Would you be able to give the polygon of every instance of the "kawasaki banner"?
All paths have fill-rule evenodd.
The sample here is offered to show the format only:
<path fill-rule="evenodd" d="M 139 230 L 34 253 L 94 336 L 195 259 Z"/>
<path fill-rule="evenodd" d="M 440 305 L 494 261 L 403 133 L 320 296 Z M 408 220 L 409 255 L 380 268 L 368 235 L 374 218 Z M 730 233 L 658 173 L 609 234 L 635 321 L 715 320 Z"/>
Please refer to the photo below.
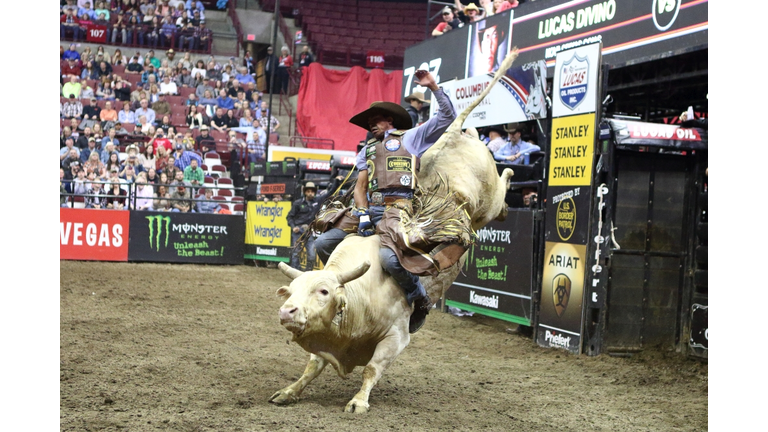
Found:
<path fill-rule="evenodd" d="M 289 262 L 291 250 L 291 230 L 287 222 L 287 216 L 293 204 L 289 201 L 272 202 L 251 201 L 247 202 L 247 211 L 244 258 L 252 259 Z"/>
<path fill-rule="evenodd" d="M 531 295 L 533 283 L 533 264 L 532 260 L 534 219 L 533 212 L 527 209 L 510 209 L 506 221 L 492 221 L 477 232 L 478 238 L 476 242 L 469 250 L 461 272 L 446 293 L 446 304 L 461 309 L 528 326 L 531 321 Z"/>
<path fill-rule="evenodd" d="M 133 211 L 130 216 L 131 233 L 128 253 L 129 261 L 173 262 L 219 264 L 243 264 L 244 226 L 243 216 L 231 215 L 168 212 Z"/>

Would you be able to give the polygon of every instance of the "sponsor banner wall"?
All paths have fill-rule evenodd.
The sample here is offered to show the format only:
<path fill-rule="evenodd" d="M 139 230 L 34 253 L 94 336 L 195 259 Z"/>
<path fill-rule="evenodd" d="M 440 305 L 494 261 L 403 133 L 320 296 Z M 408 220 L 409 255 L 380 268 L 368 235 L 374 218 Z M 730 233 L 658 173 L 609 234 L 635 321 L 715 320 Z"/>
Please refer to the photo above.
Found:
<path fill-rule="evenodd" d="M 478 240 L 469 250 L 462 271 L 446 293 L 446 304 L 452 306 L 501 319 L 530 326 L 531 314 L 531 297 L 533 282 L 533 212 L 526 209 L 510 209 L 507 218 L 504 222 L 493 221 L 477 232 Z"/>
<path fill-rule="evenodd" d="M 599 84 L 598 75 L 601 62 L 601 44 L 597 43 L 558 53 L 553 83 L 554 89 L 552 98 L 553 102 L 552 112 L 554 117 L 566 116 L 575 114 L 594 113 L 596 109 L 597 88 Z"/>
<path fill-rule="evenodd" d="M 287 217 L 293 203 L 287 201 L 275 202 L 249 201 L 247 205 L 245 239 L 245 258 L 254 259 L 289 262 L 291 249 L 291 230 L 287 222 Z"/>
<path fill-rule="evenodd" d="M 550 186 L 560 186 L 571 185 L 575 186 L 590 185 L 592 176 L 592 164 L 594 152 L 595 130 L 595 113 L 576 116 L 553 118 L 552 123 L 552 132 L 550 158 L 548 177 Z"/>
<path fill-rule="evenodd" d="M 129 211 L 60 208 L 60 259 L 71 260 L 128 261 L 129 239 Z"/>
<path fill-rule="evenodd" d="M 167 212 L 133 211 L 130 216 L 131 224 L 131 236 L 129 246 L 129 260 L 134 261 L 196 263 L 219 264 L 243 264 L 244 224 L 242 216 L 231 215 Z"/>

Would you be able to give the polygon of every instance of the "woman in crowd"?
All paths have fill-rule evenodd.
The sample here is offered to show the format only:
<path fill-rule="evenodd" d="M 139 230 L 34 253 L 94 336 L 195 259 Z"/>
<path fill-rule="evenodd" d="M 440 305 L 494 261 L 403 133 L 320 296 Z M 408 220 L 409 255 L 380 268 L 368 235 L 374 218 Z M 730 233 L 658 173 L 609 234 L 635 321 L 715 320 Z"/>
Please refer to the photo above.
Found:
<path fill-rule="evenodd" d="M 104 132 L 100 123 L 96 122 L 92 127 L 92 133 L 94 137 L 94 138 L 97 136 L 101 137 L 99 139 L 103 136 Z"/>
<path fill-rule="evenodd" d="M 115 98 L 114 91 L 112 87 L 111 81 L 106 76 L 102 78 L 97 91 L 96 94 L 97 99 L 102 100 L 106 99 L 107 100 L 114 100 Z"/>
<path fill-rule="evenodd" d="M 123 14 L 117 14 L 117 20 L 114 24 L 111 30 L 111 43 L 116 45 L 118 33 L 121 35 L 121 44 L 127 44 L 129 40 L 128 41 L 127 19 L 130 17 Z"/>
<path fill-rule="evenodd" d="M 102 183 L 91 182 L 87 191 L 88 195 L 92 195 L 85 198 L 85 207 L 92 209 L 101 209 L 105 207 L 106 203 L 105 204 L 106 198 L 102 195 L 106 195 Z"/>
<path fill-rule="evenodd" d="M 197 76 L 199 73 L 203 80 L 206 78 L 206 71 L 205 64 L 202 60 L 198 59 L 196 63 L 194 68 L 192 68 L 191 73 L 191 74 L 197 81 Z"/>
<path fill-rule="evenodd" d="M 159 88 L 156 84 L 152 84 L 150 88 L 150 92 L 148 96 L 148 101 L 150 105 L 153 104 L 158 101 L 159 97 Z"/>
<path fill-rule="evenodd" d="M 169 64 L 168 60 L 164 58 L 161 62 L 161 67 L 157 70 L 159 80 L 162 80 L 164 76 L 173 76 L 173 71 Z"/>
<path fill-rule="evenodd" d="M 105 165 L 105 177 L 112 169 L 113 168 L 117 168 L 119 171 L 121 164 L 119 158 L 119 156 L 117 152 L 113 152 L 109 157 L 106 164 Z"/>
<path fill-rule="evenodd" d="M 293 59 L 291 55 L 287 46 L 283 46 L 281 50 L 281 56 L 280 56 L 276 71 L 278 76 L 278 81 L 281 86 L 281 93 L 288 95 L 288 90 L 290 79 L 290 71 L 293 65 Z"/>
<path fill-rule="evenodd" d="M 164 115 L 158 127 L 163 130 L 166 134 L 167 135 L 169 130 L 172 126 L 170 116 L 166 115 Z"/>
<path fill-rule="evenodd" d="M 212 92 L 210 90 L 206 90 L 203 97 L 199 101 L 199 105 L 205 106 L 205 112 L 206 116 L 211 117 L 215 113 L 217 104 L 217 100 L 213 96 Z"/>
<path fill-rule="evenodd" d="M 176 173 L 180 171 L 180 169 L 179 168 L 175 166 L 175 158 L 173 155 L 169 155 L 167 160 L 167 164 L 164 170 L 164 172 L 167 176 L 169 180 L 173 181 L 176 177 Z"/>
<path fill-rule="evenodd" d="M 88 80 L 93 79 L 92 77 L 94 76 L 95 72 L 94 65 L 92 61 L 86 61 L 88 62 L 84 62 L 81 73 L 81 76 L 80 76 L 82 80 Z"/>
<path fill-rule="evenodd" d="M 82 99 L 90 99 L 94 97 L 96 97 L 94 90 L 92 87 L 86 84 L 83 88 L 81 92 L 80 97 Z"/>
<path fill-rule="evenodd" d="M 235 128 L 239 127 L 239 121 L 236 117 L 234 113 L 234 110 L 230 109 L 228 109 L 226 114 L 227 126 L 229 128 Z"/>
<path fill-rule="evenodd" d="M 106 208 L 111 209 L 121 210 L 125 208 L 127 196 L 127 192 L 120 187 L 120 182 L 115 179 L 110 181 L 109 187 L 106 191 L 106 193 L 111 196 L 106 197 Z"/>
<path fill-rule="evenodd" d="M 145 171 L 149 171 L 149 169 L 154 169 L 156 166 L 156 159 L 153 146 L 147 145 L 144 150 L 144 152 L 140 155 L 139 160 L 140 164 L 144 167 Z"/>
<path fill-rule="evenodd" d="M 166 132 L 166 136 L 170 139 L 176 135 L 176 127 L 174 126 L 170 126 Z"/>
<path fill-rule="evenodd" d="M 86 175 L 93 173 L 100 178 L 104 177 L 105 173 L 105 165 L 101 162 L 99 153 L 96 151 L 92 151 L 84 165 Z"/>
<path fill-rule="evenodd" d="M 154 126 L 148 123 L 145 115 L 139 115 L 138 122 L 134 130 L 134 134 L 142 134 L 146 136 L 153 136 L 154 130 Z"/>
<path fill-rule="evenodd" d="M 104 19 L 108 21 L 110 20 L 110 11 L 108 7 L 106 6 L 104 1 L 100 1 L 96 3 L 94 12 L 97 17 L 101 14 L 105 14 Z M 103 48 L 99 47 L 102 51 L 103 53 Z M 107 57 L 106 53 L 105 55 L 105 59 Z"/>
<path fill-rule="evenodd" d="M 160 173 L 161 183 L 163 183 L 162 176 L 165 175 L 165 170 L 168 160 L 168 155 L 164 146 L 158 145 L 156 151 L 156 158 L 155 167 L 156 171 Z"/>
<path fill-rule="evenodd" d="M 188 104 L 186 108 L 186 118 L 187 124 L 190 129 L 199 129 L 203 125 L 210 125 L 210 119 L 204 115 L 204 110 L 198 110 L 197 105 Z M 194 94 L 190 94 L 190 97 L 194 97 Z"/>
<path fill-rule="evenodd" d="M 131 109 L 130 102 L 125 101 L 127 102 L 123 102 L 123 109 L 118 114 L 118 121 L 121 123 L 125 123 L 136 124 L 136 118 L 135 114 Z"/>
<path fill-rule="evenodd" d="M 68 126 L 64 126 L 60 139 L 61 140 L 60 147 L 64 147 L 67 139 L 72 138 L 75 142 L 76 140 L 72 135 L 72 131 L 70 127 Z"/>
<path fill-rule="evenodd" d="M 152 210 L 153 200 L 154 195 L 153 186 L 149 183 L 145 172 L 142 172 L 137 175 L 136 181 L 135 198 L 135 210 Z M 132 201 L 129 208 L 134 209 L 133 203 Z"/>
<path fill-rule="evenodd" d="M 251 127 L 253 123 L 254 119 L 252 116 L 252 111 L 249 109 L 245 109 L 243 112 L 243 116 L 240 118 L 239 123 L 239 127 Z"/>
<path fill-rule="evenodd" d="M 144 39 L 146 44 L 153 47 L 157 47 L 161 29 L 161 23 L 157 16 L 149 13 L 144 16 L 143 22 L 144 20 Z"/>
<path fill-rule="evenodd" d="M 167 186 L 161 184 L 156 187 L 156 193 L 154 194 L 154 198 L 152 206 L 155 211 L 171 211 L 170 196 L 167 190 Z"/>
<path fill-rule="evenodd" d="M 116 49 L 112 57 L 112 65 L 124 65 L 127 63 L 125 59 L 122 54 L 121 50 L 120 49 Z"/>
<path fill-rule="evenodd" d="M 127 31 L 127 43 L 133 43 L 134 37 L 134 33 L 137 37 L 138 45 L 144 45 L 143 21 L 138 9 L 127 12 L 127 15 L 124 19 Z M 125 59 L 123 63 L 127 65 L 128 61 Z"/>
<path fill-rule="evenodd" d="M 153 185 L 157 185 L 160 181 L 160 176 L 158 175 L 156 170 L 154 166 L 149 168 L 148 168 L 146 172 L 146 178 L 147 182 Z"/>
<path fill-rule="evenodd" d="M 159 180 L 158 185 L 164 185 L 168 186 L 170 182 L 169 181 L 167 175 L 164 173 L 160 173 L 159 176 Z"/>
<path fill-rule="evenodd" d="M 136 171 L 132 165 L 126 164 L 120 176 L 121 179 L 125 180 L 126 183 L 130 184 L 135 182 L 137 174 Z"/>

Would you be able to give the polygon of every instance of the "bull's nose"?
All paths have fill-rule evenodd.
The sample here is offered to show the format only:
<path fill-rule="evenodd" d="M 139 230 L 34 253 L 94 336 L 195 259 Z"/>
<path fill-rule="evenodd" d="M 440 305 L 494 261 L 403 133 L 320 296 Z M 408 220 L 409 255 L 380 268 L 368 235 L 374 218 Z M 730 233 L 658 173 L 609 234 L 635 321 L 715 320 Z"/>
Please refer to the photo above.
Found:
<path fill-rule="evenodd" d="M 279 315 L 281 322 L 288 321 L 293 321 L 293 319 L 294 315 L 298 309 L 298 307 L 294 307 L 292 308 L 280 308 L 279 313 Z"/>

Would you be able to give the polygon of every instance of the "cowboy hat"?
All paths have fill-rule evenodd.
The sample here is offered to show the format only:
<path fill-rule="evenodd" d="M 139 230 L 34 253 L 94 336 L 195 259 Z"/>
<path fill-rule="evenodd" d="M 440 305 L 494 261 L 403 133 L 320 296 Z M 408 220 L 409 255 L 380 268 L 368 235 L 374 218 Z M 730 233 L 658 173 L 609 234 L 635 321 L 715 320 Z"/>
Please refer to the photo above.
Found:
<path fill-rule="evenodd" d="M 468 11 L 473 10 L 479 13 L 479 8 L 473 3 L 469 3 L 468 5 L 464 7 L 464 11 L 465 13 Z"/>
<path fill-rule="evenodd" d="M 349 122 L 358 126 L 366 130 L 370 130 L 368 123 L 368 119 L 376 115 L 380 115 L 393 118 L 393 127 L 397 129 L 408 129 L 412 128 L 412 119 L 406 110 L 398 104 L 390 102 L 377 101 L 372 103 L 369 108 L 352 117 Z"/>
<path fill-rule="evenodd" d="M 305 191 L 309 189 L 311 189 L 317 191 L 317 189 L 316 185 L 312 182 L 307 182 L 304 186 L 303 190 Z"/>
<path fill-rule="evenodd" d="M 521 124 L 517 123 L 510 123 L 505 125 L 504 126 L 504 131 L 508 133 L 520 132 L 522 133 L 523 128 Z"/>
<path fill-rule="evenodd" d="M 507 132 L 504 127 L 497 125 L 491 125 L 493 126 L 489 126 L 485 129 L 484 134 L 487 136 L 491 131 L 495 131 L 496 132 L 503 137 L 506 137 L 508 133 Z"/>
<path fill-rule="evenodd" d="M 405 98 L 405 102 L 409 102 L 413 100 L 416 100 L 425 104 L 429 104 L 430 102 L 429 101 L 425 99 L 425 96 L 423 92 L 413 92 L 412 94 Z"/>

